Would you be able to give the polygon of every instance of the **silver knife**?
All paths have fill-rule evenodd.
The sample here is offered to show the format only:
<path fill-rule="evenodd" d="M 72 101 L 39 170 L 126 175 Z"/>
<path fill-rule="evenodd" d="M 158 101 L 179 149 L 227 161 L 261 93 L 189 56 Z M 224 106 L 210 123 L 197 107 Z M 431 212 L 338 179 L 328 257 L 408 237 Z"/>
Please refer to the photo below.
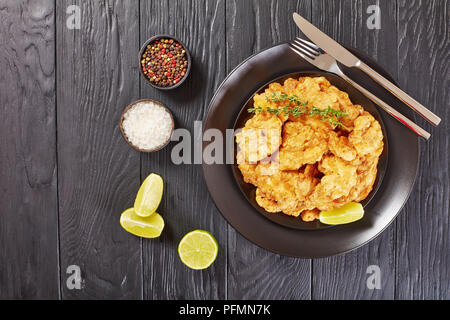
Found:
<path fill-rule="evenodd" d="M 320 48 L 332 56 L 341 63 L 348 67 L 355 67 L 363 71 L 411 108 L 424 118 L 434 125 L 436 126 L 440 123 L 441 119 L 436 115 L 381 75 L 363 62 L 334 40 L 324 33 L 298 14 L 294 12 L 293 19 L 302 32 Z"/>

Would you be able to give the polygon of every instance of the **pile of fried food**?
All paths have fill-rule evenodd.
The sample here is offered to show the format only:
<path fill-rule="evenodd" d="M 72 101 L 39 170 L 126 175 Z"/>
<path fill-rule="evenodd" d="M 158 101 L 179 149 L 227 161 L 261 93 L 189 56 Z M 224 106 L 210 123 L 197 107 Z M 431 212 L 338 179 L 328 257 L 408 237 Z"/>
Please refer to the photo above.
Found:
<path fill-rule="evenodd" d="M 329 211 L 351 202 L 359 202 L 365 199 L 372 190 L 377 174 L 377 165 L 383 149 L 383 134 L 379 123 L 359 105 L 352 104 L 347 93 L 341 91 L 323 77 L 303 77 L 297 80 L 290 78 L 282 84 L 274 82 L 263 93 L 254 95 L 254 107 L 250 110 L 255 113 L 235 136 L 238 147 L 237 162 L 245 182 L 256 186 L 256 202 L 269 213 L 281 212 L 296 217 L 300 216 L 304 222 L 318 220 L 320 211 Z"/>

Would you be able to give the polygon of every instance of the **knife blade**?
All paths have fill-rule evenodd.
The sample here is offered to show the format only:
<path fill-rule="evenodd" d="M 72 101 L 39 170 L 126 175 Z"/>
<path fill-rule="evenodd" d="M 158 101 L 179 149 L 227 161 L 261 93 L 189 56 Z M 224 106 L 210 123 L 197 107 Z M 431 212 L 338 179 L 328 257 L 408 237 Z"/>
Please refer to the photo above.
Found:
<path fill-rule="evenodd" d="M 441 118 L 436 115 L 410 96 L 377 72 L 363 62 L 341 45 L 323 32 L 297 13 L 293 13 L 293 17 L 294 21 L 303 33 L 319 47 L 338 61 L 348 67 L 356 67 L 364 72 L 412 109 L 432 124 L 436 126 L 440 123 Z"/>
<path fill-rule="evenodd" d="M 341 45 L 317 28 L 312 24 L 298 14 L 294 12 L 293 17 L 294 21 L 304 34 L 310 39 L 319 47 L 326 52 L 331 55 L 337 60 L 343 64 L 348 67 L 353 67 L 358 65 L 361 61 L 355 56 Z"/>

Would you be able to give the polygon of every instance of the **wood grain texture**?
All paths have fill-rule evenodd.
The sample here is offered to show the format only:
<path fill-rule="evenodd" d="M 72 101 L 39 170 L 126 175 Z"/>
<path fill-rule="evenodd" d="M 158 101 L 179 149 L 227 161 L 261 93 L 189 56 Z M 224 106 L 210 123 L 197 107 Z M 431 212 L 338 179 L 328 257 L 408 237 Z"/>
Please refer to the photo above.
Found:
<path fill-rule="evenodd" d="M 449 166 L 449 60 L 449 2 L 445 0 L 174 0 L 2 0 L 0 6 L 0 169 L 0 299 L 358 299 L 450 299 Z M 393 76 L 408 93 L 443 118 L 441 125 L 435 129 L 417 116 L 416 121 L 433 135 L 430 141 L 421 143 L 421 166 L 415 188 L 405 208 L 395 223 L 369 244 L 348 254 L 315 261 L 282 257 L 253 245 L 226 223 L 209 197 L 199 165 L 175 165 L 170 161 L 174 142 L 158 153 L 142 155 L 130 148 L 121 137 L 118 124 L 123 107 L 140 97 L 160 100 L 172 110 L 177 126 L 194 134 L 194 121 L 205 117 L 210 99 L 228 72 L 250 55 L 272 45 L 299 36 L 300 32 L 290 19 L 292 11 L 297 11 L 342 43 L 357 48 L 371 56 Z M 193 70 L 187 82 L 175 91 L 162 92 L 149 87 L 139 76 L 137 52 L 141 43 L 157 33 L 173 34 L 185 42 L 193 57 Z M 158 172 L 165 180 L 165 194 L 159 211 L 167 223 L 161 239 L 141 240 L 123 231 L 118 223 L 121 212 L 132 205 L 140 182 L 151 172 Z M 188 270 L 178 258 L 177 245 L 183 235 L 194 229 L 204 229 L 212 232 L 220 244 L 218 260 L 209 269 L 202 271 Z M 71 264 L 80 265 L 83 281 L 82 290 L 68 290 L 66 268 Z M 366 286 L 368 265 L 377 265 L 381 268 L 382 290 L 369 290 Z M 374 4 L 381 7 L 381 30 L 370 30 L 366 27 L 367 7 Z M 66 28 L 67 7 L 73 4 L 81 7 L 81 31 Z"/>
<path fill-rule="evenodd" d="M 143 242 L 145 294 L 146 299 L 225 299 L 226 259 L 226 234 L 227 224 L 218 212 L 209 196 L 203 177 L 201 166 L 188 164 L 176 165 L 171 161 L 171 151 L 176 142 L 172 142 L 169 146 L 157 153 L 142 155 L 142 179 L 152 172 L 160 174 L 165 180 L 165 192 L 162 203 L 158 210 L 167 223 L 161 238 Z M 183 128 L 189 131 L 192 139 L 194 138 L 194 121 L 202 121 L 213 93 L 225 76 L 224 13 L 225 1 L 199 0 L 141 1 L 141 43 L 155 34 L 167 34 L 175 36 L 186 45 L 192 56 L 193 64 L 190 76 L 182 86 L 172 91 L 162 92 L 141 81 L 141 97 L 157 99 L 165 104 L 173 113 L 177 128 Z M 209 230 L 219 242 L 219 254 L 214 264 L 208 269 L 201 271 L 191 270 L 184 266 L 178 256 L 177 245 L 185 234 L 196 229 Z"/>
<path fill-rule="evenodd" d="M 432 133 L 431 141 L 421 143 L 421 160 L 416 189 L 412 194 L 404 212 L 397 221 L 397 286 L 396 299 L 450 299 L 450 279 L 449 180 L 449 146 L 450 128 L 449 124 L 450 78 L 449 1 L 398 1 L 399 49 L 399 81 L 404 89 L 443 119 L 439 127 L 433 128 L 417 117 L 417 122 Z"/>
<path fill-rule="evenodd" d="M 366 245 L 352 252 L 339 256 L 313 261 L 313 299 L 390 299 L 394 298 L 395 272 L 395 254 L 394 239 L 395 223 L 394 223 L 377 238 Z M 372 57 L 395 77 L 397 68 L 396 57 L 396 17 L 395 13 L 396 5 L 394 1 L 328 1 L 313 1 L 312 22 L 332 37 L 344 45 L 355 47 Z M 366 12 L 368 5 L 377 4 L 381 11 L 381 29 L 368 29 L 366 22 L 369 16 Z M 366 284 L 368 276 L 367 267 L 371 265 L 377 265 L 381 272 L 381 289 L 369 290 Z"/>
<path fill-rule="evenodd" d="M 68 1 L 57 1 L 57 109 L 59 188 L 61 277 L 62 299 L 138 299 L 142 297 L 141 258 L 140 240 L 124 231 L 119 224 L 120 213 L 132 205 L 139 187 L 140 167 L 139 155 L 130 148 L 121 136 L 118 125 L 121 114 L 127 104 L 137 99 L 139 94 L 139 78 L 137 57 L 139 28 L 138 4 L 135 0 L 99 1 Z M 83 283 L 82 290 L 69 290 L 66 286 L 66 270 L 69 265 L 77 265 L 81 268 Z M 71 30 L 66 27 L 66 8 L 73 4 L 81 8 L 81 30 Z"/>
<path fill-rule="evenodd" d="M 284 257 L 269 252 L 251 243 L 229 226 L 228 231 L 228 299 L 309 299 L 311 290 L 310 260 L 306 260 Z M 272 45 L 295 38 L 300 33 L 295 25 L 291 20 L 292 12 L 296 11 L 309 18 L 310 14 L 310 1 L 260 1 L 234 0 L 227 2 L 227 68 L 229 72 L 248 56 Z"/>
<path fill-rule="evenodd" d="M 0 299 L 58 299 L 59 292 L 57 206 L 56 148 L 55 109 L 54 5 L 53 1 L 43 0 L 39 1 L 1 1 L 0 7 L 0 178 Z"/>

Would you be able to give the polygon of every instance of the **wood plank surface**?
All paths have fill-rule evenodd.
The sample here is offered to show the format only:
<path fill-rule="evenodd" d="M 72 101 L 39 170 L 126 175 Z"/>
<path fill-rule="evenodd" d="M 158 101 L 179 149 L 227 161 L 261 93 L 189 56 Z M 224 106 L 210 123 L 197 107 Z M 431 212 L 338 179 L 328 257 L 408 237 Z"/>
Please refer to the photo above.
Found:
<path fill-rule="evenodd" d="M 251 243 L 235 231 L 232 227 L 228 225 L 228 299 L 309 299 L 311 291 L 311 261 L 285 257 L 269 252 Z M 227 2 L 227 33 L 227 67 L 228 73 L 247 57 L 265 48 L 294 38 L 300 33 L 295 25 L 291 20 L 292 12 L 296 11 L 310 18 L 310 1 L 260 1 L 234 0 Z"/>
<path fill-rule="evenodd" d="M 139 5 L 135 0 L 79 1 L 57 1 L 57 78 L 58 177 L 60 224 L 61 289 L 63 299 L 138 299 L 142 297 L 141 240 L 122 230 L 119 221 L 121 212 L 132 206 L 139 187 L 140 167 L 139 155 L 134 152 L 122 138 L 118 125 L 121 114 L 127 104 L 139 97 L 139 78 L 137 57 L 139 28 Z M 70 290 L 66 285 L 67 269 L 71 264 L 80 266 L 83 281 L 82 288 Z M 81 30 L 68 29 L 66 23 L 68 5 L 78 5 L 81 11 Z"/>
<path fill-rule="evenodd" d="M 394 239 L 395 223 L 394 223 L 377 238 L 366 245 L 352 252 L 342 255 L 313 261 L 313 299 L 390 299 L 394 298 L 395 272 L 395 263 L 394 258 L 395 254 Z M 356 48 L 373 58 L 393 76 L 396 77 L 397 66 L 396 37 L 396 4 L 392 1 L 329 1 L 313 1 L 312 22 L 342 44 Z M 367 7 L 375 3 L 378 5 L 381 11 L 381 29 L 369 29 L 366 24 L 368 18 Z M 379 266 L 381 273 L 381 289 L 368 289 L 367 284 L 368 273 L 367 268 L 372 265 Z"/>
<path fill-rule="evenodd" d="M 226 263 L 226 236 L 227 224 L 215 207 L 209 196 L 203 177 L 201 166 L 188 164 L 175 165 L 171 159 L 171 150 L 178 142 L 173 142 L 164 149 L 154 154 L 142 155 L 142 180 L 151 172 L 159 173 L 165 181 L 165 195 L 158 211 L 164 217 L 166 224 L 164 232 L 160 238 L 143 242 L 144 262 L 144 298 L 149 299 L 225 299 Z M 225 76 L 224 10 L 225 0 L 165 0 L 141 1 L 141 44 L 153 35 L 166 34 L 175 36 L 186 45 L 192 56 L 193 64 L 190 76 L 182 86 L 172 91 L 163 92 L 153 88 L 141 80 L 141 98 L 154 98 L 164 103 L 172 112 L 175 119 L 176 128 L 183 128 L 189 131 L 191 140 L 194 139 L 194 121 L 202 121 L 213 93 Z M 211 232 L 219 243 L 219 254 L 212 267 L 201 271 L 194 271 L 184 266 L 178 256 L 177 249 L 178 243 L 185 234 L 196 229 L 202 229 Z M 200 137 L 202 127 L 200 123 L 199 134 L 196 138 Z"/>
<path fill-rule="evenodd" d="M 446 299 L 450 299 L 449 160 L 450 59 L 449 4 L 447 0 L 142 0 L 0 0 L 0 229 L 0 299 Z M 175 141 L 161 151 L 151 154 L 140 154 L 129 147 L 122 138 L 117 124 L 126 105 L 140 98 L 151 98 L 162 101 L 173 113 L 177 127 L 186 129 L 192 139 L 200 141 L 200 131 L 196 137 L 194 121 L 200 121 L 206 116 L 208 105 L 215 91 L 228 73 L 251 54 L 301 34 L 291 19 L 292 11 L 297 11 L 343 44 L 357 48 L 372 57 L 393 76 L 408 93 L 443 118 L 437 129 L 417 117 L 415 121 L 433 134 L 430 141 L 421 143 L 421 162 L 415 189 L 396 221 L 375 240 L 351 253 L 319 260 L 295 259 L 273 254 L 251 243 L 229 226 L 214 206 L 203 180 L 201 165 L 175 165 L 170 157 Z M 188 81 L 181 88 L 165 92 L 150 88 L 139 75 L 137 52 L 147 38 L 160 33 L 174 35 L 186 44 L 193 58 L 193 67 Z M 151 240 L 137 238 L 124 231 L 119 224 L 120 213 L 132 206 L 141 181 L 151 172 L 159 173 L 165 180 L 165 193 L 159 211 L 167 225 L 160 238 Z M 181 263 L 177 251 L 178 243 L 186 233 L 196 229 L 208 230 L 217 238 L 220 247 L 218 259 L 210 268 L 202 271 L 190 270 Z M 77 265 L 81 268 L 82 286 L 80 290 L 67 288 L 67 267 Z M 377 265 L 381 271 L 381 290 L 369 290 L 366 285 L 369 265 Z M 378 5 L 381 10 L 381 29 L 368 29 L 369 5 Z M 69 5 L 80 7 L 81 26 L 80 30 L 67 28 Z"/>
<path fill-rule="evenodd" d="M 0 2 L 0 191 L 0 299 L 58 299 L 59 293 L 57 203 L 56 141 L 55 116 L 55 71 L 54 4 L 53 0 L 28 1 L 11 1 Z"/>
<path fill-rule="evenodd" d="M 432 1 L 398 1 L 399 33 L 398 45 L 399 49 L 399 79 L 401 86 L 415 98 L 441 117 L 443 122 L 435 129 L 417 116 L 417 122 L 432 133 L 431 141 L 421 143 L 420 166 L 416 187 L 397 223 L 397 286 L 396 299 L 450 299 L 450 275 L 449 184 L 449 150 L 450 128 L 449 122 L 450 80 L 449 3 L 444 0 Z"/>

